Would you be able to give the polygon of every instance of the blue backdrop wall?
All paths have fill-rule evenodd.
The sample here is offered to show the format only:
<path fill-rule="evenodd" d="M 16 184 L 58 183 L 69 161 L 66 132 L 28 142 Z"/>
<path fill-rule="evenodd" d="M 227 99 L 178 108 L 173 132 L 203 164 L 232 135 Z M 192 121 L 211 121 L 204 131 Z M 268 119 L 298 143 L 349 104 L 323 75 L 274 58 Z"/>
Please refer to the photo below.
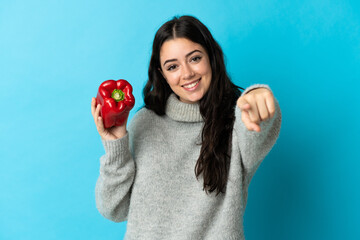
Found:
<path fill-rule="evenodd" d="M 360 5 L 358 1 L 324 0 L 240 0 L 196 1 L 192 0 L 174 1 L 92 1 L 88 0 L 66 1 L 0 1 L 0 101 L 2 105 L 0 124 L 0 239 L 123 239 L 127 223 L 113 223 L 103 218 L 95 209 L 94 190 L 99 170 L 99 158 L 104 152 L 90 112 L 91 97 L 95 96 L 99 84 L 104 80 L 124 78 L 133 83 L 136 106 L 130 117 L 143 104 L 141 91 L 147 78 L 147 70 L 154 34 L 160 25 L 175 15 L 190 14 L 197 17 L 206 24 L 222 47 L 226 56 L 228 70 L 234 82 L 243 87 L 256 83 L 270 84 L 282 108 L 283 122 L 280 138 L 255 175 L 249 189 L 249 200 L 245 215 L 245 233 L 248 239 L 360 239 L 359 219 L 360 215 L 360 162 L 359 146 L 360 128 L 359 98 L 360 62 Z"/>

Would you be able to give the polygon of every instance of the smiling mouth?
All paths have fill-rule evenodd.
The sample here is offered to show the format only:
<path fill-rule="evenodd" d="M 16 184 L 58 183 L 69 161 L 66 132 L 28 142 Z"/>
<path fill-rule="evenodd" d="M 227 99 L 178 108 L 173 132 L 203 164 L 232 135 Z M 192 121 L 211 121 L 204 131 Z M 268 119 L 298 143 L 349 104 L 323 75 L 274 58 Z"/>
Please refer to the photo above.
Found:
<path fill-rule="evenodd" d="M 198 80 L 188 84 L 182 86 L 185 87 L 183 88 L 189 89 L 194 87 L 198 84 L 201 79 L 202 78 L 198 79 Z"/>

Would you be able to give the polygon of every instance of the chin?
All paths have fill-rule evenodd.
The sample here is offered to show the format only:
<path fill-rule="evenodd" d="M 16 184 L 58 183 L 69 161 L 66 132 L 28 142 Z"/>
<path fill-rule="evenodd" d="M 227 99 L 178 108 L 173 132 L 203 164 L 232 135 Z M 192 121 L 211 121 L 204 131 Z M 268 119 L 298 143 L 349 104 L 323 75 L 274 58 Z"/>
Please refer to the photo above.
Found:
<path fill-rule="evenodd" d="M 200 101 L 202 99 L 203 95 L 199 96 L 195 96 L 186 98 L 185 99 L 187 102 L 196 103 Z"/>

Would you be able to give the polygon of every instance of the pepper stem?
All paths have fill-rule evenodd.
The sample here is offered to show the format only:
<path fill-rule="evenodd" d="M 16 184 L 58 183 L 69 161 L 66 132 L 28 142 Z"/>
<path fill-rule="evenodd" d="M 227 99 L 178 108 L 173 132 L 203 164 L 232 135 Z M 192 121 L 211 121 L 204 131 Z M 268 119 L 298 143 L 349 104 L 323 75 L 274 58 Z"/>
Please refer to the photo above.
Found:
<path fill-rule="evenodd" d="M 119 89 L 114 89 L 112 93 L 111 97 L 117 102 L 124 100 L 124 92 Z"/>

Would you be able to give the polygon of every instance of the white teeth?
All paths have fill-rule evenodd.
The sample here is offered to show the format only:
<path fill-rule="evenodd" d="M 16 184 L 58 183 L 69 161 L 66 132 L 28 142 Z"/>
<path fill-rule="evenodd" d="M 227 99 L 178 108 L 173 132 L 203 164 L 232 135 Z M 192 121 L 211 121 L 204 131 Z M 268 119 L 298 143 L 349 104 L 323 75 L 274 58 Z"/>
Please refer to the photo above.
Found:
<path fill-rule="evenodd" d="M 193 83 L 188 85 L 184 85 L 184 88 L 191 88 L 195 86 L 196 86 L 196 85 L 199 81 L 199 80 Z"/>

